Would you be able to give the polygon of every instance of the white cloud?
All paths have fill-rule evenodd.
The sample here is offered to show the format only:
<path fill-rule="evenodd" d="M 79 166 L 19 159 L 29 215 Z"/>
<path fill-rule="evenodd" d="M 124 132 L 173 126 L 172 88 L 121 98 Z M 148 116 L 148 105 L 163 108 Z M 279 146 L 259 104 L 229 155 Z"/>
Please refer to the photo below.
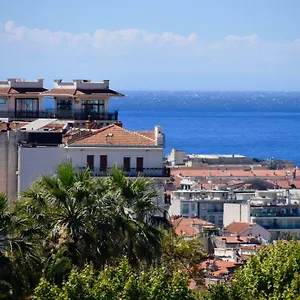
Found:
<path fill-rule="evenodd" d="M 62 31 L 55 32 L 45 29 L 18 26 L 12 21 L 0 25 L 0 55 L 9 56 L 10 60 L 2 61 L 0 76 L 7 76 L 7 71 L 13 72 L 11 76 L 26 73 L 35 73 L 40 76 L 42 66 L 55 77 L 57 73 L 67 76 L 88 76 L 102 72 L 127 78 L 131 81 L 131 77 L 141 79 L 141 73 L 158 81 L 162 78 L 172 76 L 177 79 L 183 76 L 187 79 L 210 76 L 212 77 L 219 76 L 223 78 L 227 76 L 268 76 L 276 74 L 289 74 L 293 76 L 299 76 L 300 64 L 300 38 L 289 42 L 273 42 L 264 40 L 257 34 L 242 36 L 231 34 L 219 40 L 211 41 L 204 41 L 195 33 L 184 35 L 169 32 L 155 33 L 139 29 L 124 29 L 111 31 L 102 29 L 98 29 L 91 33 L 73 33 Z"/>

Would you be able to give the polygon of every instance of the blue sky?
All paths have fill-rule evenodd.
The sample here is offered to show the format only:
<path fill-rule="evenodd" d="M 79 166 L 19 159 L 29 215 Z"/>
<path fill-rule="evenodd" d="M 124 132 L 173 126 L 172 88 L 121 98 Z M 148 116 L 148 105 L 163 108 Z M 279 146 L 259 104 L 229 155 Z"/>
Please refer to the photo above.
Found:
<path fill-rule="evenodd" d="M 162 1 L 112 0 L 108 1 L 92 0 L 54 0 L 50 1 L 26 0 L 1 0 L 0 11 L 0 79 L 11 77 L 23 77 L 27 79 L 44 78 L 47 86 L 51 87 L 54 77 L 69 80 L 75 78 L 83 78 L 95 80 L 110 79 L 112 88 L 125 90 L 300 90 L 300 0 L 210 0 Z"/>

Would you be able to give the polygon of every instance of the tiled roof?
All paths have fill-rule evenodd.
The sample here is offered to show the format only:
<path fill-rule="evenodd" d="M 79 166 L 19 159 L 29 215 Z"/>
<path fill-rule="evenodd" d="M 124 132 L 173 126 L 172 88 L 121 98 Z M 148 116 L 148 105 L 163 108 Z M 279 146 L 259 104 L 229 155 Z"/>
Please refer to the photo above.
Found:
<path fill-rule="evenodd" d="M 11 88 L 8 93 L 9 94 L 39 94 L 46 91 L 48 90 L 44 88 Z"/>
<path fill-rule="evenodd" d="M 242 265 L 243 264 L 235 262 L 219 260 L 215 259 L 214 260 L 210 259 L 207 259 L 200 264 L 200 266 L 204 271 L 208 271 L 210 274 L 211 275 L 215 277 L 218 277 L 222 275 L 226 275 L 231 273 L 230 270 L 233 270 Z"/>
<path fill-rule="evenodd" d="M 243 244 L 247 243 L 254 244 L 259 244 L 259 241 L 256 239 L 250 236 L 239 236 L 241 237 L 233 236 L 216 236 L 216 238 L 220 241 L 225 240 L 226 242 L 226 244 Z"/>
<path fill-rule="evenodd" d="M 150 138 L 153 139 L 155 139 L 155 132 L 153 131 L 136 131 L 136 133 L 137 133 Z"/>
<path fill-rule="evenodd" d="M 42 93 L 45 95 L 84 95 L 103 94 L 108 94 L 117 96 L 121 97 L 125 95 L 110 89 L 52 89 Z"/>
<path fill-rule="evenodd" d="M 7 129 L 7 125 L 6 122 L 1 122 L 0 125 L 0 130 L 5 130 Z M 16 128 L 16 122 L 10 122 L 10 128 L 13 130 L 17 129 Z M 27 122 L 18 122 L 18 128 L 22 128 L 21 127 L 26 125 L 29 123 Z"/>
<path fill-rule="evenodd" d="M 174 220 L 170 220 L 174 228 L 175 232 L 178 236 L 182 236 L 193 237 L 199 234 L 200 233 L 197 227 L 202 226 L 208 228 L 213 228 L 214 226 L 213 224 L 204 220 L 197 218 L 185 218 L 181 217 Z"/>
<path fill-rule="evenodd" d="M 0 88 L 0 94 L 7 94 L 9 92 L 9 88 Z"/>
<path fill-rule="evenodd" d="M 241 222 L 233 222 L 227 226 L 222 230 L 227 233 L 232 233 L 240 235 L 244 233 L 245 231 L 249 229 L 255 225 L 255 223 Z"/>
<path fill-rule="evenodd" d="M 291 176 L 295 169 L 277 170 L 255 170 L 251 171 L 237 170 L 214 170 L 194 169 L 180 168 L 178 169 L 172 169 L 172 171 L 171 171 L 173 175 L 180 175 L 188 177 L 241 177 L 239 178 L 254 177 L 282 177 Z M 298 173 L 295 175 L 298 175 L 299 171 Z"/>
<path fill-rule="evenodd" d="M 131 131 L 126 130 L 123 128 L 115 124 L 113 124 L 95 131 L 90 135 L 76 140 L 69 144 L 76 146 L 80 145 L 85 146 L 156 146 L 156 142 L 155 140 L 141 134 Z"/>

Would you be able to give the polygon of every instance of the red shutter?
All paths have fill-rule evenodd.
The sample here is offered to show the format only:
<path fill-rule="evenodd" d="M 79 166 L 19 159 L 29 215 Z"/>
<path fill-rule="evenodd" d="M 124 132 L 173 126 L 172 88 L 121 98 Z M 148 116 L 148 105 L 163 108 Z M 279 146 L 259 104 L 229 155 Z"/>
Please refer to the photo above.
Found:
<path fill-rule="evenodd" d="M 129 172 L 130 170 L 130 157 L 124 157 L 123 162 L 124 171 Z"/>
<path fill-rule="evenodd" d="M 107 169 L 107 155 L 100 155 L 100 171 L 106 171 Z"/>
<path fill-rule="evenodd" d="M 137 172 L 143 172 L 143 157 L 137 157 L 136 162 L 136 168 Z"/>
<path fill-rule="evenodd" d="M 87 155 L 87 167 L 89 167 L 92 171 L 94 168 L 94 155 Z"/>

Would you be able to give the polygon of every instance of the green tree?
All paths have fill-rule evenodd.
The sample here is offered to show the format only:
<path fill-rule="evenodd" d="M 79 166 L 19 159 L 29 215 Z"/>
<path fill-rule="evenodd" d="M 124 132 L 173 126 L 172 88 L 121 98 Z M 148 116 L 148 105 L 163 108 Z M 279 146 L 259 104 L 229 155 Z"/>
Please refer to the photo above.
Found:
<path fill-rule="evenodd" d="M 129 263 L 125 259 L 116 267 L 111 267 L 102 271 L 98 272 L 88 266 L 82 271 L 73 270 L 67 281 L 64 281 L 61 288 L 43 279 L 37 287 L 32 298 L 36 300 L 61 299 L 70 299 L 74 300 L 81 299 L 98 300 L 110 299 L 108 300 L 121 299 L 128 300 L 132 299 L 137 300 L 173 300 L 177 299 L 190 300 L 195 299 L 188 288 L 188 281 L 183 273 L 177 272 L 171 275 L 165 269 L 161 268 L 151 269 L 146 272 L 138 272 L 134 269 L 130 267 Z"/>
<path fill-rule="evenodd" d="M 33 228 L 28 227 L 27 220 L 19 217 L 15 215 L 9 210 L 6 195 L 1 194 L 0 197 L 0 298 L 7 299 L 20 299 L 30 292 L 33 287 L 38 281 L 40 274 L 41 267 L 37 248 L 30 238 L 32 234 Z"/>
<path fill-rule="evenodd" d="M 163 254 L 160 259 L 159 264 L 167 268 L 168 271 L 173 274 L 180 270 L 186 274 L 187 274 L 188 278 L 192 279 L 196 282 L 197 286 L 202 286 L 204 279 L 204 275 L 203 271 L 200 266 L 201 262 L 205 259 L 207 255 L 202 249 L 203 246 L 201 242 L 198 238 L 194 238 L 189 240 L 186 240 L 182 237 L 177 236 L 174 232 L 170 232 L 169 234 L 165 235 L 164 241 Z"/>
<path fill-rule="evenodd" d="M 275 244 L 264 247 L 258 254 L 251 256 L 244 268 L 236 272 L 236 273 L 230 285 L 219 285 L 211 288 L 209 292 L 205 295 L 205 299 L 211 299 L 236 300 L 243 299 L 247 300 L 256 299 L 269 299 L 278 300 L 282 299 L 296 300 L 300 300 L 300 244 L 296 241 L 292 241 L 286 242 L 280 241 Z"/>
<path fill-rule="evenodd" d="M 57 282 L 62 281 L 73 265 L 83 268 L 86 263 L 92 263 L 97 270 L 101 270 L 105 265 L 116 262 L 123 257 L 127 257 L 130 264 L 136 267 L 145 264 L 150 265 L 154 259 L 162 254 L 162 241 L 164 233 L 158 226 L 158 221 L 154 222 L 153 213 L 159 209 L 152 200 L 157 194 L 151 181 L 144 177 L 128 178 L 122 170 L 114 169 L 111 175 L 105 178 L 97 178 L 92 176 L 89 170 L 76 172 L 70 163 L 59 166 L 54 176 L 43 176 L 34 184 L 32 188 L 24 193 L 25 200 L 16 206 L 15 212 L 30 219 L 32 226 L 39 226 L 39 237 L 45 259 L 45 266 L 44 270 L 46 278 L 51 278 Z M 167 218 L 161 217 L 162 223 L 168 224 Z"/>

